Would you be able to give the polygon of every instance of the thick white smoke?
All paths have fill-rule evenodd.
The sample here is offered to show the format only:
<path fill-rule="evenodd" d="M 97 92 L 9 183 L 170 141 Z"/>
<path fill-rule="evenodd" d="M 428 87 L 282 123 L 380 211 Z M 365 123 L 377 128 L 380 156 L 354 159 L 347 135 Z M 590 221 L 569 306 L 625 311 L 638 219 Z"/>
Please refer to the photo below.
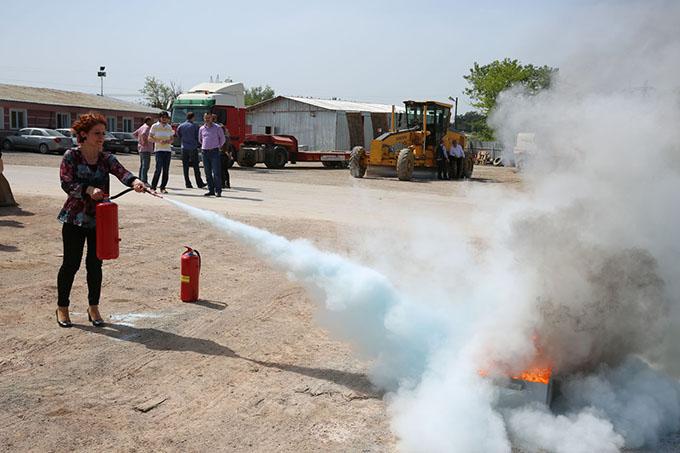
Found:
<path fill-rule="evenodd" d="M 369 238 L 373 247 L 380 250 L 368 268 L 338 255 L 321 252 L 304 240 L 292 241 L 173 201 L 176 205 L 243 240 L 308 288 L 321 307 L 326 326 L 376 361 L 370 376 L 373 382 L 386 390 L 392 426 L 403 451 L 509 452 L 515 447 L 524 451 L 603 452 L 654 445 L 680 428 L 680 239 L 680 83 L 677 75 L 680 71 L 680 5 L 670 2 L 628 2 L 593 8 L 582 16 L 575 14 L 569 26 L 583 28 L 583 36 L 571 42 L 575 54 L 561 65 L 551 89 L 531 97 L 514 88 L 502 94 L 491 122 L 510 151 L 519 132 L 534 133 L 538 151 L 525 169 L 525 190 L 511 193 L 495 188 L 470 186 L 469 199 L 496 199 L 498 206 L 487 229 L 496 233 L 479 247 L 465 243 L 466 234 L 454 225 L 440 225 L 422 211 L 403 247 L 395 247 L 394 233 Z M 539 404 L 510 408 L 499 405 L 499 390 L 478 373 L 482 369 L 492 376 L 509 376 L 529 368 L 538 357 L 549 362 L 562 382 L 562 394 L 552 412 Z M 606 32 L 593 41 L 593 34 L 606 26 Z"/>
<path fill-rule="evenodd" d="M 387 278 L 372 269 L 353 262 L 336 254 L 320 251 L 305 239 L 291 241 L 275 234 L 228 219 L 211 211 L 202 210 L 171 199 L 166 200 L 194 216 L 222 230 L 255 249 L 263 257 L 273 264 L 287 272 L 290 278 L 303 284 L 325 311 L 320 313 L 320 317 L 332 332 L 356 346 L 358 351 L 376 361 L 370 377 L 375 384 L 385 389 L 397 389 L 400 383 L 418 381 L 433 347 L 441 342 L 448 314 L 412 303 L 401 295 Z"/>

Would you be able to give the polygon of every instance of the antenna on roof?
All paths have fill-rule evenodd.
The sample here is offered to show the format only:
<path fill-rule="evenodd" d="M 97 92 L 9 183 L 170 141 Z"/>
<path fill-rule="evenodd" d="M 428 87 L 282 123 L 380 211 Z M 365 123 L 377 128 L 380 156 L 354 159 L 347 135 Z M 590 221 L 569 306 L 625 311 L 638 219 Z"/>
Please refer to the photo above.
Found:
<path fill-rule="evenodd" d="M 213 78 L 214 77 L 210 76 L 210 83 L 213 83 Z"/>

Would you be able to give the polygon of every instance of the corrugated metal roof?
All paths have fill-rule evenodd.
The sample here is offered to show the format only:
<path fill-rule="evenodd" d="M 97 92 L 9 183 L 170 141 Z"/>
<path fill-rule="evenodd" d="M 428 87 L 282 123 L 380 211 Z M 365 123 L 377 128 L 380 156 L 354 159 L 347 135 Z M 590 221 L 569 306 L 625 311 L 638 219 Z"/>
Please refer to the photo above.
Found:
<path fill-rule="evenodd" d="M 314 106 L 327 110 L 357 112 L 384 113 L 391 113 L 392 109 L 392 105 L 359 102 L 339 100 L 331 100 L 311 98 L 284 96 L 278 96 L 274 98 L 248 107 L 254 110 L 266 104 L 282 98 L 288 99 Z M 395 108 L 396 112 L 404 112 L 404 107 L 396 104 Z"/>
<path fill-rule="evenodd" d="M 35 103 L 50 105 L 57 105 L 105 110 L 112 110 L 151 113 L 159 113 L 158 109 L 105 96 L 99 96 L 85 93 L 34 87 L 0 84 L 0 100 Z"/>

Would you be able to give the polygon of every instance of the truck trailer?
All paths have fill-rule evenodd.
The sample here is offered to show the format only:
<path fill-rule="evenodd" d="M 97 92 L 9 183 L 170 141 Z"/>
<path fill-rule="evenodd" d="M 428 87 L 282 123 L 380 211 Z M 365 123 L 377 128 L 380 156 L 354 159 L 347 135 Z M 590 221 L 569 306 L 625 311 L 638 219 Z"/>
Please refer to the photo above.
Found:
<path fill-rule="evenodd" d="M 228 151 L 233 156 L 232 163 L 236 161 L 240 167 L 252 167 L 259 163 L 263 163 L 269 168 L 283 168 L 287 163 L 295 164 L 299 162 L 321 162 L 325 168 L 347 168 L 350 155 L 350 151 L 312 151 L 300 150 L 297 139 L 293 135 L 277 134 L 252 134 L 246 118 L 245 91 L 242 83 L 203 83 L 195 86 L 185 93 L 180 94 L 174 102 L 172 108 L 172 125 L 174 129 L 185 120 L 188 112 L 194 112 L 196 124 L 202 124 L 204 113 L 217 114 L 217 123 L 222 124 L 229 139 L 223 151 Z M 176 153 L 180 153 L 180 139 L 176 138 L 172 148 Z"/>

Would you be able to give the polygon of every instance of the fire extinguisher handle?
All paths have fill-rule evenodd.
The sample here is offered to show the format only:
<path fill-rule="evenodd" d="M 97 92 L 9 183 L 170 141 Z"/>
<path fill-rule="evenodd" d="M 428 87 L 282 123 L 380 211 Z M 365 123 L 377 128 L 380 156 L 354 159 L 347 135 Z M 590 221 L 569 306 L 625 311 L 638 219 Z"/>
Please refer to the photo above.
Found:
<path fill-rule="evenodd" d="M 190 247 L 185 245 L 184 247 L 187 249 L 185 253 L 188 253 L 195 252 L 199 259 L 199 270 L 201 266 L 201 256 L 198 250 L 196 250 Z"/>

